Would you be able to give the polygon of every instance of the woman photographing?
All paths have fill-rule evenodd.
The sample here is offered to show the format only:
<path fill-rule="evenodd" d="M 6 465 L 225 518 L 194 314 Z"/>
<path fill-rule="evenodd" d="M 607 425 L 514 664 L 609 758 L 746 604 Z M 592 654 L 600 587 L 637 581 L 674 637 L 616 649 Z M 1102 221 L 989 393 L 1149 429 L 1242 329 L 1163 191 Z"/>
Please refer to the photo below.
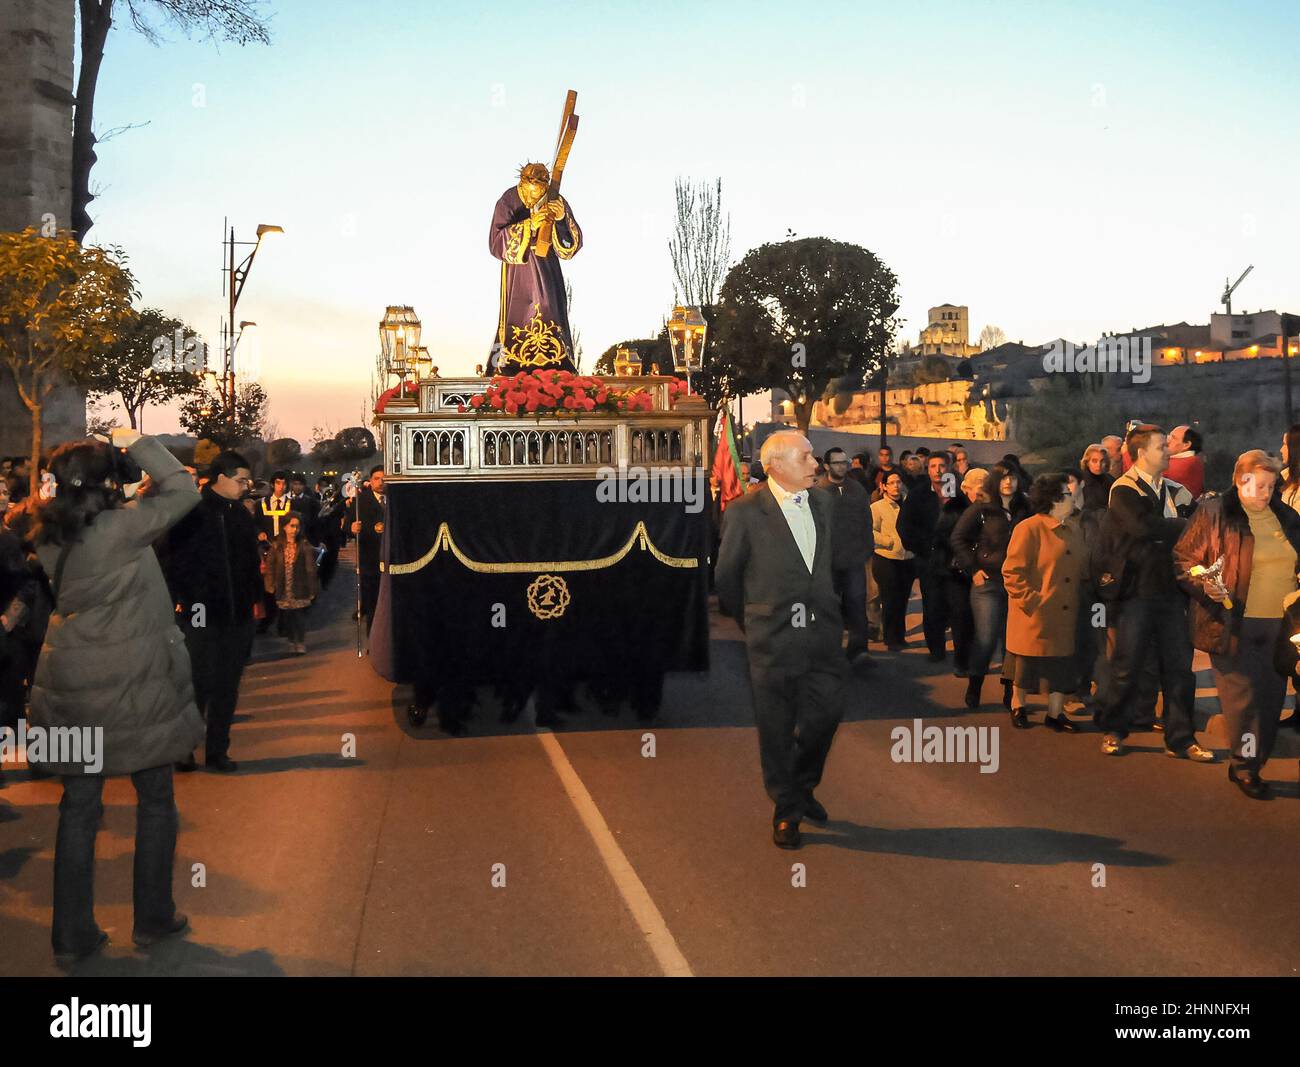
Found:
<path fill-rule="evenodd" d="M 50 458 L 56 494 L 41 505 L 32 539 L 56 601 L 32 685 L 30 723 L 48 730 L 59 727 L 97 741 L 95 763 L 48 759 L 42 769 L 62 777 L 63 789 L 55 852 L 52 942 L 57 961 L 65 965 L 98 951 L 109 939 L 95 921 L 93 906 L 94 847 L 101 816 L 104 778 L 130 774 L 138 802 L 134 864 L 134 942 L 144 947 L 187 928 L 187 918 L 176 911 L 171 888 L 177 821 L 171 769 L 203 739 L 204 727 L 194 702 L 189 660 L 152 542 L 200 501 L 192 478 L 159 442 L 130 430 L 114 430 L 112 446 L 94 439 L 63 444 Z M 128 500 L 122 482 L 121 448 L 155 482 L 156 492 L 148 498 Z"/>

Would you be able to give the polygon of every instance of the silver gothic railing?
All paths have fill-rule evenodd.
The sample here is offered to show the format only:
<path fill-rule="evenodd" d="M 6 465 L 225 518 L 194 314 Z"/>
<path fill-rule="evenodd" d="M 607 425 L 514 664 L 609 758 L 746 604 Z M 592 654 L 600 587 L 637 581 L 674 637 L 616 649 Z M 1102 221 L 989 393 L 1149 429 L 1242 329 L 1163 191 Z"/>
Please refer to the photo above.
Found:
<path fill-rule="evenodd" d="M 648 387 L 656 409 L 623 415 L 606 412 L 522 415 L 486 414 L 469 409 L 470 398 L 484 392 L 488 383 L 482 379 L 437 379 L 421 381 L 416 398 L 391 402 L 380 416 L 386 474 L 392 480 L 475 480 L 532 478 L 553 479 L 593 477 L 602 467 L 669 467 L 702 468 L 706 461 L 709 412 L 702 401 L 694 399 L 669 407 L 668 378 L 604 378 L 613 388 Z"/>

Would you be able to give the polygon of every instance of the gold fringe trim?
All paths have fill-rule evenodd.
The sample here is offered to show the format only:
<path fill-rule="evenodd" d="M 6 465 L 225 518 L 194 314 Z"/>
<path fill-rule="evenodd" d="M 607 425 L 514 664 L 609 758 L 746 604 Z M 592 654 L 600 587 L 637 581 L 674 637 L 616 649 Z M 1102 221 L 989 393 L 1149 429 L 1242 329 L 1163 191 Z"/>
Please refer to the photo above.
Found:
<path fill-rule="evenodd" d="M 635 547 L 648 551 L 660 562 L 668 566 L 685 569 L 698 567 L 698 559 L 669 556 L 657 548 L 650 539 L 644 521 L 639 521 L 625 545 L 617 552 L 599 559 L 580 561 L 567 561 L 484 563 L 470 559 L 456 544 L 451 536 L 448 523 L 444 522 L 440 525 L 431 548 L 419 560 L 404 564 L 392 564 L 387 567 L 388 574 L 398 575 L 414 573 L 429 564 L 440 550 L 449 551 L 467 568 L 478 573 L 530 573 L 560 571 L 588 571 L 608 568 L 618 563 Z"/>

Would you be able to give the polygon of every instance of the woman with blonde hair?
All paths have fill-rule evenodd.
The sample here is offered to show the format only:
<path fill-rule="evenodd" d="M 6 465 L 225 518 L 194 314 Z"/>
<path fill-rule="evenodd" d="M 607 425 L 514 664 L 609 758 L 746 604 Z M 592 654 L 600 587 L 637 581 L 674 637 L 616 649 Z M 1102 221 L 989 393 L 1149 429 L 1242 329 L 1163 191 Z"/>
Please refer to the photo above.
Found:
<path fill-rule="evenodd" d="M 1201 502 L 1173 549 L 1175 573 L 1189 597 L 1189 620 L 1193 646 L 1210 654 L 1216 688 L 1232 751 L 1228 779 L 1251 799 L 1267 799 L 1271 789 L 1259 776 L 1274 744 L 1285 695 L 1286 680 L 1275 671 L 1273 657 L 1286 601 L 1300 588 L 1300 515 L 1284 504 L 1276 490 L 1281 465 L 1261 449 L 1241 454 L 1233 471 L 1233 487 L 1221 496 Z M 1198 569 L 1218 567 L 1222 569 L 1207 575 Z"/>

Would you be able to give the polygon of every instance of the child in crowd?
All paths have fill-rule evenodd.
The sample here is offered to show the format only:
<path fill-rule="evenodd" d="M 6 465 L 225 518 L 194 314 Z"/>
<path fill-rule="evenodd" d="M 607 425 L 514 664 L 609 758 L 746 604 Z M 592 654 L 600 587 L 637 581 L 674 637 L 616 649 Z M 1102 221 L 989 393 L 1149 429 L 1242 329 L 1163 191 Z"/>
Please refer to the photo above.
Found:
<path fill-rule="evenodd" d="M 306 540 L 302 515 L 292 511 L 284 522 L 280 533 L 273 541 L 266 557 L 264 571 L 267 592 L 273 596 L 283 618 L 284 632 L 296 654 L 305 654 L 305 614 L 319 592 L 316 564 L 316 549 Z"/>

